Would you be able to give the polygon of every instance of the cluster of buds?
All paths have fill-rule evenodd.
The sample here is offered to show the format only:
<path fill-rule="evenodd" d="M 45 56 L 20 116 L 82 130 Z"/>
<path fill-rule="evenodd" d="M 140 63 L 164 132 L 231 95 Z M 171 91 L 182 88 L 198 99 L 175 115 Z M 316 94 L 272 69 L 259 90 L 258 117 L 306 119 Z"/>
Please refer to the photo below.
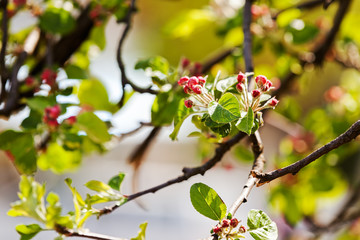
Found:
<path fill-rule="evenodd" d="M 224 219 L 217 224 L 211 231 L 212 234 L 216 234 L 218 237 L 218 239 L 232 239 L 243 238 L 242 234 L 246 232 L 246 230 L 245 226 L 241 225 L 239 227 L 239 222 L 236 218 L 233 218 L 229 219 Z"/>
<path fill-rule="evenodd" d="M 277 105 L 279 101 L 274 97 L 273 97 L 268 100 L 263 104 L 261 100 L 261 96 L 268 92 L 272 89 L 274 89 L 272 82 L 262 75 L 255 76 L 255 87 L 250 93 L 248 89 L 247 78 L 246 74 L 240 72 L 237 77 L 238 82 L 236 86 L 237 91 L 240 93 L 240 100 L 245 109 L 252 108 L 254 113 L 255 113 L 267 108 L 273 108 Z"/>
<path fill-rule="evenodd" d="M 96 26 L 100 26 L 103 22 L 105 18 L 106 14 L 105 10 L 103 8 L 100 4 L 98 4 L 93 7 L 93 8 L 89 13 L 90 18 L 93 20 Z"/>
<path fill-rule="evenodd" d="M 185 106 L 188 108 L 192 108 L 193 106 L 207 108 L 209 103 L 214 100 L 213 96 L 209 93 L 207 89 L 205 88 L 206 78 L 205 78 L 201 76 L 195 77 L 197 76 L 188 77 L 186 76 L 179 79 L 178 84 L 183 87 L 185 93 L 190 95 L 194 100 L 195 98 L 195 102 L 189 99 L 184 102 Z"/>
<path fill-rule="evenodd" d="M 180 62 L 180 70 L 185 74 L 189 73 L 191 75 L 196 76 L 200 76 L 203 68 L 202 64 L 198 62 L 191 63 L 191 61 L 187 58 L 182 58 Z"/>
<path fill-rule="evenodd" d="M 58 126 L 59 124 L 57 120 L 57 119 L 61 113 L 61 110 L 59 105 L 57 105 L 50 107 L 46 107 L 44 111 L 43 122 L 49 126 L 50 127 L 54 128 Z"/>

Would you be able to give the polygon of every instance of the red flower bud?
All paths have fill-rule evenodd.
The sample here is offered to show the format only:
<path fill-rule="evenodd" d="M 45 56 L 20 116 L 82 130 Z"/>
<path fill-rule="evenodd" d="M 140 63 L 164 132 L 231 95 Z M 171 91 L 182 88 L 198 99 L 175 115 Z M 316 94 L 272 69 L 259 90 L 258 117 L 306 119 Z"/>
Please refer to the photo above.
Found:
<path fill-rule="evenodd" d="M 190 78 L 187 84 L 191 89 L 194 85 L 200 84 L 199 83 L 199 81 L 197 77 L 194 76 Z"/>
<path fill-rule="evenodd" d="M 232 218 L 230 222 L 230 225 L 234 228 L 238 225 L 239 221 L 235 218 Z"/>
<path fill-rule="evenodd" d="M 214 227 L 213 230 L 214 233 L 216 234 L 221 232 L 222 231 L 220 227 Z"/>
<path fill-rule="evenodd" d="M 255 98 L 259 97 L 261 93 L 260 90 L 256 89 L 252 91 L 252 95 L 254 99 Z"/>
<path fill-rule="evenodd" d="M 269 100 L 269 105 L 273 107 L 275 107 L 279 102 L 280 101 L 275 98 L 273 98 Z"/>
<path fill-rule="evenodd" d="M 205 82 L 206 84 L 206 79 L 201 76 L 199 76 L 198 79 L 200 85 L 203 86 L 204 86 Z"/>
<path fill-rule="evenodd" d="M 184 88 L 184 92 L 187 94 L 191 94 L 192 92 L 191 88 L 187 85 L 185 85 Z"/>
<path fill-rule="evenodd" d="M 55 119 L 50 119 L 52 120 L 48 120 L 47 125 L 51 127 L 55 127 L 59 126 L 59 124 L 57 120 Z"/>
<path fill-rule="evenodd" d="M 192 87 L 193 92 L 197 94 L 201 94 L 202 92 L 202 87 L 200 85 L 196 85 Z"/>
<path fill-rule="evenodd" d="M 244 227 L 243 225 L 239 227 L 239 232 L 241 233 L 245 233 L 246 231 L 245 225 Z"/>
<path fill-rule="evenodd" d="M 246 75 L 244 73 L 240 72 L 239 73 L 237 77 L 237 81 L 240 83 L 245 83 Z"/>
<path fill-rule="evenodd" d="M 185 100 L 184 103 L 187 108 L 192 108 L 193 104 L 193 101 L 189 100 Z"/>
<path fill-rule="evenodd" d="M 230 225 L 230 220 L 226 219 L 225 218 L 222 222 L 222 226 L 223 228 L 231 226 Z"/>
<path fill-rule="evenodd" d="M 13 2 L 16 7 L 20 7 L 26 4 L 26 0 L 13 0 Z"/>
<path fill-rule="evenodd" d="M 239 83 L 236 85 L 236 89 L 240 92 L 244 91 L 243 90 L 243 87 L 241 83 Z"/>
<path fill-rule="evenodd" d="M 188 67 L 190 63 L 190 60 L 186 58 L 183 58 L 181 62 L 181 65 L 183 69 L 184 69 Z"/>
<path fill-rule="evenodd" d="M 258 75 L 257 77 L 256 75 L 255 81 L 258 86 L 261 87 L 265 84 L 267 80 L 266 76 L 262 75 Z"/>
<path fill-rule="evenodd" d="M 76 116 L 70 116 L 70 117 L 64 120 L 66 124 L 71 125 L 75 124 L 77 120 Z"/>
<path fill-rule="evenodd" d="M 26 78 L 25 81 L 26 86 L 30 87 L 34 86 L 35 80 L 34 78 L 29 76 L 29 77 Z"/>
<path fill-rule="evenodd" d="M 59 114 L 60 116 L 61 110 L 59 105 L 56 105 L 52 107 L 46 107 L 45 110 L 45 116 L 49 118 L 50 119 L 54 119 L 58 118 Z"/>
<path fill-rule="evenodd" d="M 178 85 L 182 86 L 187 84 L 188 80 L 189 82 L 189 77 L 185 76 L 186 77 L 181 77 L 178 82 Z"/>
<path fill-rule="evenodd" d="M 56 81 L 57 75 L 58 74 L 50 69 L 46 69 L 42 72 L 41 77 L 41 78 L 45 84 L 48 84 L 50 86 L 54 86 Z"/>
<path fill-rule="evenodd" d="M 194 62 L 194 67 L 197 72 L 201 72 L 202 68 L 202 64 L 198 62 L 196 62 L 195 64 Z"/>

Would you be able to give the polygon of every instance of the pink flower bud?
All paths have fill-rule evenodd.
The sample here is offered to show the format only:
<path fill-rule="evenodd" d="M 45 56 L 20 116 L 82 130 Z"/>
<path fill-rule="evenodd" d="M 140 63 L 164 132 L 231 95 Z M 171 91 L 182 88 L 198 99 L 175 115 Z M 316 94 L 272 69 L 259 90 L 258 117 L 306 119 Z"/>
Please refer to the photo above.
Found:
<path fill-rule="evenodd" d="M 273 85 L 271 81 L 267 80 L 265 84 L 261 87 L 261 90 L 265 92 L 269 90 L 270 90 L 270 89 Z"/>
<path fill-rule="evenodd" d="M 275 107 L 279 102 L 280 101 L 275 98 L 273 98 L 269 100 L 269 105 L 273 107 Z"/>
<path fill-rule="evenodd" d="M 260 90 L 256 89 L 252 91 L 252 95 L 254 99 L 255 98 L 259 97 L 261 93 Z"/>
<path fill-rule="evenodd" d="M 216 234 L 221 232 L 222 231 L 220 227 L 214 227 L 213 230 L 214 233 Z"/>
<path fill-rule="evenodd" d="M 241 93 L 243 90 L 243 85 L 240 83 L 239 83 L 236 85 L 236 89 Z"/>
<path fill-rule="evenodd" d="M 55 119 L 50 119 L 52 120 L 48 120 L 47 125 L 50 127 L 55 127 L 59 126 L 59 124 L 57 120 Z"/>
<path fill-rule="evenodd" d="M 230 220 L 226 219 L 225 219 L 223 220 L 222 221 L 222 227 L 225 228 L 230 226 Z"/>
<path fill-rule="evenodd" d="M 192 87 L 193 92 L 197 94 L 201 94 L 202 92 L 202 87 L 200 85 L 196 85 Z"/>
<path fill-rule="evenodd" d="M 196 71 L 196 72 L 200 73 L 202 69 L 202 64 L 198 62 L 195 62 L 194 64 L 194 68 Z"/>
<path fill-rule="evenodd" d="M 237 77 L 238 84 L 239 83 L 245 83 L 246 75 L 244 73 L 240 72 L 239 73 Z"/>
<path fill-rule="evenodd" d="M 193 104 L 193 101 L 189 100 L 185 100 L 184 103 L 187 108 L 192 108 Z"/>
<path fill-rule="evenodd" d="M 230 222 L 230 225 L 234 228 L 238 225 L 239 221 L 235 218 L 232 218 Z"/>
<path fill-rule="evenodd" d="M 183 69 L 184 69 L 188 67 L 190 63 L 190 60 L 186 58 L 183 58 L 181 62 L 181 65 Z"/>
<path fill-rule="evenodd" d="M 183 77 L 181 77 L 178 82 L 178 85 L 182 86 L 187 85 L 185 84 L 189 81 L 189 77 L 185 76 Z"/>
<path fill-rule="evenodd" d="M 46 107 L 45 110 L 45 116 L 49 118 L 50 119 L 54 119 L 58 118 L 59 114 L 60 116 L 61 110 L 59 105 L 56 105 L 52 107 Z"/>

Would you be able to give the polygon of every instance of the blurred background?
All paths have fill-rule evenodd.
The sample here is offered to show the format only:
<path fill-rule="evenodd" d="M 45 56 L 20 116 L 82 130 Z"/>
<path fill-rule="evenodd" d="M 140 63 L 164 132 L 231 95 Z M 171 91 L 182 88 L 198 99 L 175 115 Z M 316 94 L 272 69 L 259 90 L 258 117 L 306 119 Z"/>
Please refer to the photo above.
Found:
<path fill-rule="evenodd" d="M 265 125 L 260 131 L 264 142 L 268 170 L 281 167 L 300 159 L 313 149 L 331 140 L 349 127 L 358 118 L 360 111 L 360 75 L 357 68 L 346 69 L 329 57 L 320 69 L 310 64 L 303 66 L 291 55 L 283 52 L 279 55 L 271 53 L 278 44 L 271 44 L 271 39 L 281 38 L 280 42 L 286 41 L 290 31 L 292 44 L 297 35 L 289 30 L 290 20 L 283 18 L 279 32 L 265 34 L 266 27 L 251 29 L 267 36 L 254 39 L 255 65 L 255 74 L 264 74 L 280 86 L 280 80 L 288 70 L 300 75 L 299 80 L 282 100 L 277 111 L 266 116 Z M 157 55 L 165 57 L 173 66 L 177 66 L 182 57 L 187 57 L 193 62 L 203 62 L 226 49 L 241 45 L 243 38 L 240 28 L 229 26 L 228 19 L 236 19 L 245 1 L 225 0 L 137 0 L 139 10 L 134 16 L 132 29 L 123 47 L 123 57 L 129 78 L 138 84 L 145 87 L 152 83 L 142 70 L 133 70 L 137 60 Z M 247 141 L 243 140 L 241 145 L 225 156 L 222 162 L 202 176 L 196 176 L 185 182 L 168 187 L 154 194 L 150 194 L 128 203 L 114 212 L 97 220 L 93 217 L 85 226 L 94 232 L 127 238 L 135 237 L 142 222 L 148 221 L 147 239 L 205 239 L 215 223 L 196 212 L 190 203 L 189 190 L 193 183 L 202 182 L 215 189 L 229 208 L 241 191 L 251 169 L 252 157 Z M 347 199 L 350 190 L 357 190 L 360 170 L 358 145 L 351 145 L 328 155 L 296 176 L 287 177 L 253 190 L 246 204 L 242 205 L 236 216 L 244 222 L 250 209 L 263 209 L 277 222 L 281 239 L 308 239 L 314 236 L 302 218 L 309 215 L 322 224 L 329 222 Z M 47 189 L 60 195 L 64 213 L 73 209 L 71 192 L 64 183 L 64 178 L 73 178 L 73 184 L 84 197 L 88 191 L 82 184 L 93 179 L 106 182 L 110 177 L 120 172 L 127 173 L 121 191 L 130 195 L 133 191 L 132 185 L 133 169 L 128 163 L 128 159 L 135 147 L 143 141 L 152 129 L 145 128 L 119 142 L 113 141 L 108 145 L 110 151 L 101 155 L 93 154 L 84 158 L 81 167 L 75 172 L 58 176 L 48 171 L 39 171 L 35 176 L 39 182 L 45 181 Z M 138 172 L 138 190 L 146 189 L 181 175 L 182 168 L 200 165 L 204 159 L 211 157 L 214 148 L 200 139 L 186 137 L 196 129 L 188 118 L 182 127 L 177 141 L 170 141 L 169 134 L 173 131 L 173 126 L 163 128 L 148 152 Z M 90 72 L 104 84 L 113 103 L 119 101 L 121 94 L 120 74 L 116 59 L 116 48 L 124 27 L 111 18 L 106 25 L 106 46 L 104 51 L 95 51 L 90 64 Z M 6 215 L 10 203 L 17 200 L 19 174 L 3 152 L 0 156 L 0 221 L 1 225 L 0 234 L 2 239 L 20 239 L 14 228 L 19 223 L 27 224 L 34 223 L 31 219 L 10 217 Z M 151 107 L 155 97 L 148 94 L 134 94 L 125 107 L 111 117 L 112 132 L 119 135 L 137 128 L 143 122 L 151 122 Z M 318 32 L 307 32 L 317 38 L 300 35 L 299 39 L 308 39 L 298 45 L 284 44 L 293 51 L 305 52 L 321 40 L 330 28 L 337 5 L 333 4 L 326 11 L 319 7 L 313 11 L 289 14 L 288 18 L 302 19 L 318 27 Z M 354 1 L 335 45 L 337 51 L 346 55 L 350 47 L 356 48 L 352 58 L 356 63 L 358 55 L 357 42 L 359 38 L 354 32 L 359 17 L 354 17 L 360 10 L 359 2 Z M 234 52 L 235 57 L 213 67 L 209 74 L 214 75 L 220 70 L 223 77 L 234 74 L 234 63 L 243 64 L 241 53 Z M 0 129 L 17 128 L 30 111 L 25 109 L 9 119 L 0 121 Z M 11 21 L 11 31 L 15 33 L 35 19 L 28 13 L 20 13 Z M 360 239 L 359 235 L 345 235 L 352 231 L 350 227 L 337 235 L 323 235 L 321 239 Z M 278 10 L 302 1 L 287 1 L 280 3 L 269 1 L 257 1 L 256 4 L 269 4 Z M 51 239 L 57 235 L 52 232 L 42 232 L 33 239 Z M 100 115 L 104 119 L 110 119 L 107 114 Z"/>

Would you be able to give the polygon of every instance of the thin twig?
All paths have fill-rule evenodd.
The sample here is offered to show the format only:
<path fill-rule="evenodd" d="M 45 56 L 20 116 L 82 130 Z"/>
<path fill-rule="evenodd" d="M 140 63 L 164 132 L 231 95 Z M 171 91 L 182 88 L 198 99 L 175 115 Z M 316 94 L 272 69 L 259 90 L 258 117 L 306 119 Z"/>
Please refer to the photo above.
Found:
<path fill-rule="evenodd" d="M 130 85 L 134 90 L 140 93 L 145 93 L 156 94 L 159 92 L 157 91 L 152 89 L 151 86 L 147 88 L 142 88 L 136 85 L 131 81 L 129 79 L 126 74 L 125 70 L 125 66 L 122 57 L 122 47 L 125 40 L 131 27 L 132 21 L 132 16 L 136 11 L 136 0 L 131 0 L 131 3 L 126 16 L 122 21 L 125 25 L 125 27 L 121 36 L 119 42 L 117 50 L 117 62 L 121 72 L 121 80 L 123 93 L 121 98 L 118 104 L 119 107 L 122 107 L 124 103 L 125 97 L 125 87 L 126 85 Z"/>
<path fill-rule="evenodd" d="M 198 167 L 190 168 L 183 168 L 182 172 L 184 173 L 180 176 L 157 186 L 149 188 L 149 189 L 132 194 L 128 196 L 128 202 L 146 194 L 150 193 L 154 193 L 161 189 L 167 187 L 176 183 L 180 183 L 187 180 L 192 177 L 199 174 L 203 175 L 217 163 L 221 160 L 224 155 L 228 151 L 243 138 L 247 135 L 243 132 L 239 132 L 239 133 L 229 140 L 224 143 L 220 144 L 220 146 L 216 148 L 214 156 L 208 161 L 202 165 Z M 117 204 L 113 206 L 104 208 L 105 209 L 100 210 L 100 215 L 111 213 L 119 207 Z"/>
<path fill-rule="evenodd" d="M 266 160 L 263 154 L 263 146 L 262 141 L 260 135 L 258 131 L 257 130 L 254 134 L 250 136 L 250 140 L 252 141 L 252 150 L 254 154 L 254 162 L 252 167 L 252 171 L 256 171 L 261 172 L 263 171 Z M 247 202 L 247 198 L 251 191 L 253 187 L 257 184 L 259 180 L 250 173 L 247 181 L 243 188 L 243 189 L 238 198 L 233 204 L 229 210 L 229 212 L 233 217 L 240 206 L 243 203 Z"/>
<path fill-rule="evenodd" d="M 206 73 L 207 72 L 216 64 L 222 61 L 227 57 L 233 53 L 237 48 L 238 47 L 234 47 L 234 48 L 227 49 L 222 52 L 218 53 L 212 57 L 208 59 L 202 63 L 202 73 Z"/>
<path fill-rule="evenodd" d="M 273 19 L 275 19 L 282 13 L 291 9 L 295 9 L 293 8 L 300 9 L 311 9 L 320 6 L 322 3 L 323 5 L 324 0 L 311 0 L 313 1 L 302 2 L 293 6 L 288 7 L 283 9 L 276 13 L 273 17 Z"/>
<path fill-rule="evenodd" d="M 57 225 L 55 230 L 60 234 L 61 234 L 67 237 L 79 237 L 91 239 L 104 240 L 126 240 L 128 239 L 119 238 L 111 236 L 96 233 L 88 232 L 77 232 L 59 225 Z"/>
<path fill-rule="evenodd" d="M 271 181 L 290 173 L 294 175 L 303 168 L 312 162 L 318 159 L 322 156 L 334 149 L 335 149 L 351 141 L 357 137 L 360 133 L 360 120 L 356 122 L 345 132 L 332 141 L 320 148 L 310 154 L 306 157 L 286 167 L 279 169 L 266 173 L 261 173 L 257 171 L 252 171 L 252 175 L 260 179 L 260 180 L 257 186 L 260 186 Z"/>
<path fill-rule="evenodd" d="M 253 72 L 254 70 L 253 64 L 252 61 L 252 38 L 250 30 L 250 26 L 252 17 L 251 10 L 252 0 L 246 0 L 243 12 L 244 17 L 243 18 L 243 31 L 244 35 L 243 52 L 245 63 L 245 71 L 248 72 Z M 251 78 L 249 75 L 248 80 Z"/>
<path fill-rule="evenodd" d="M 2 19 L 1 23 L 2 37 L 1 45 L 0 58 L 0 71 L 1 83 L 0 102 L 2 102 L 6 98 L 6 94 L 5 87 L 8 77 L 8 70 L 6 69 L 5 62 L 5 58 L 8 39 L 8 14 L 7 10 L 8 0 L 1 0 L 0 5 L 2 12 Z"/>

